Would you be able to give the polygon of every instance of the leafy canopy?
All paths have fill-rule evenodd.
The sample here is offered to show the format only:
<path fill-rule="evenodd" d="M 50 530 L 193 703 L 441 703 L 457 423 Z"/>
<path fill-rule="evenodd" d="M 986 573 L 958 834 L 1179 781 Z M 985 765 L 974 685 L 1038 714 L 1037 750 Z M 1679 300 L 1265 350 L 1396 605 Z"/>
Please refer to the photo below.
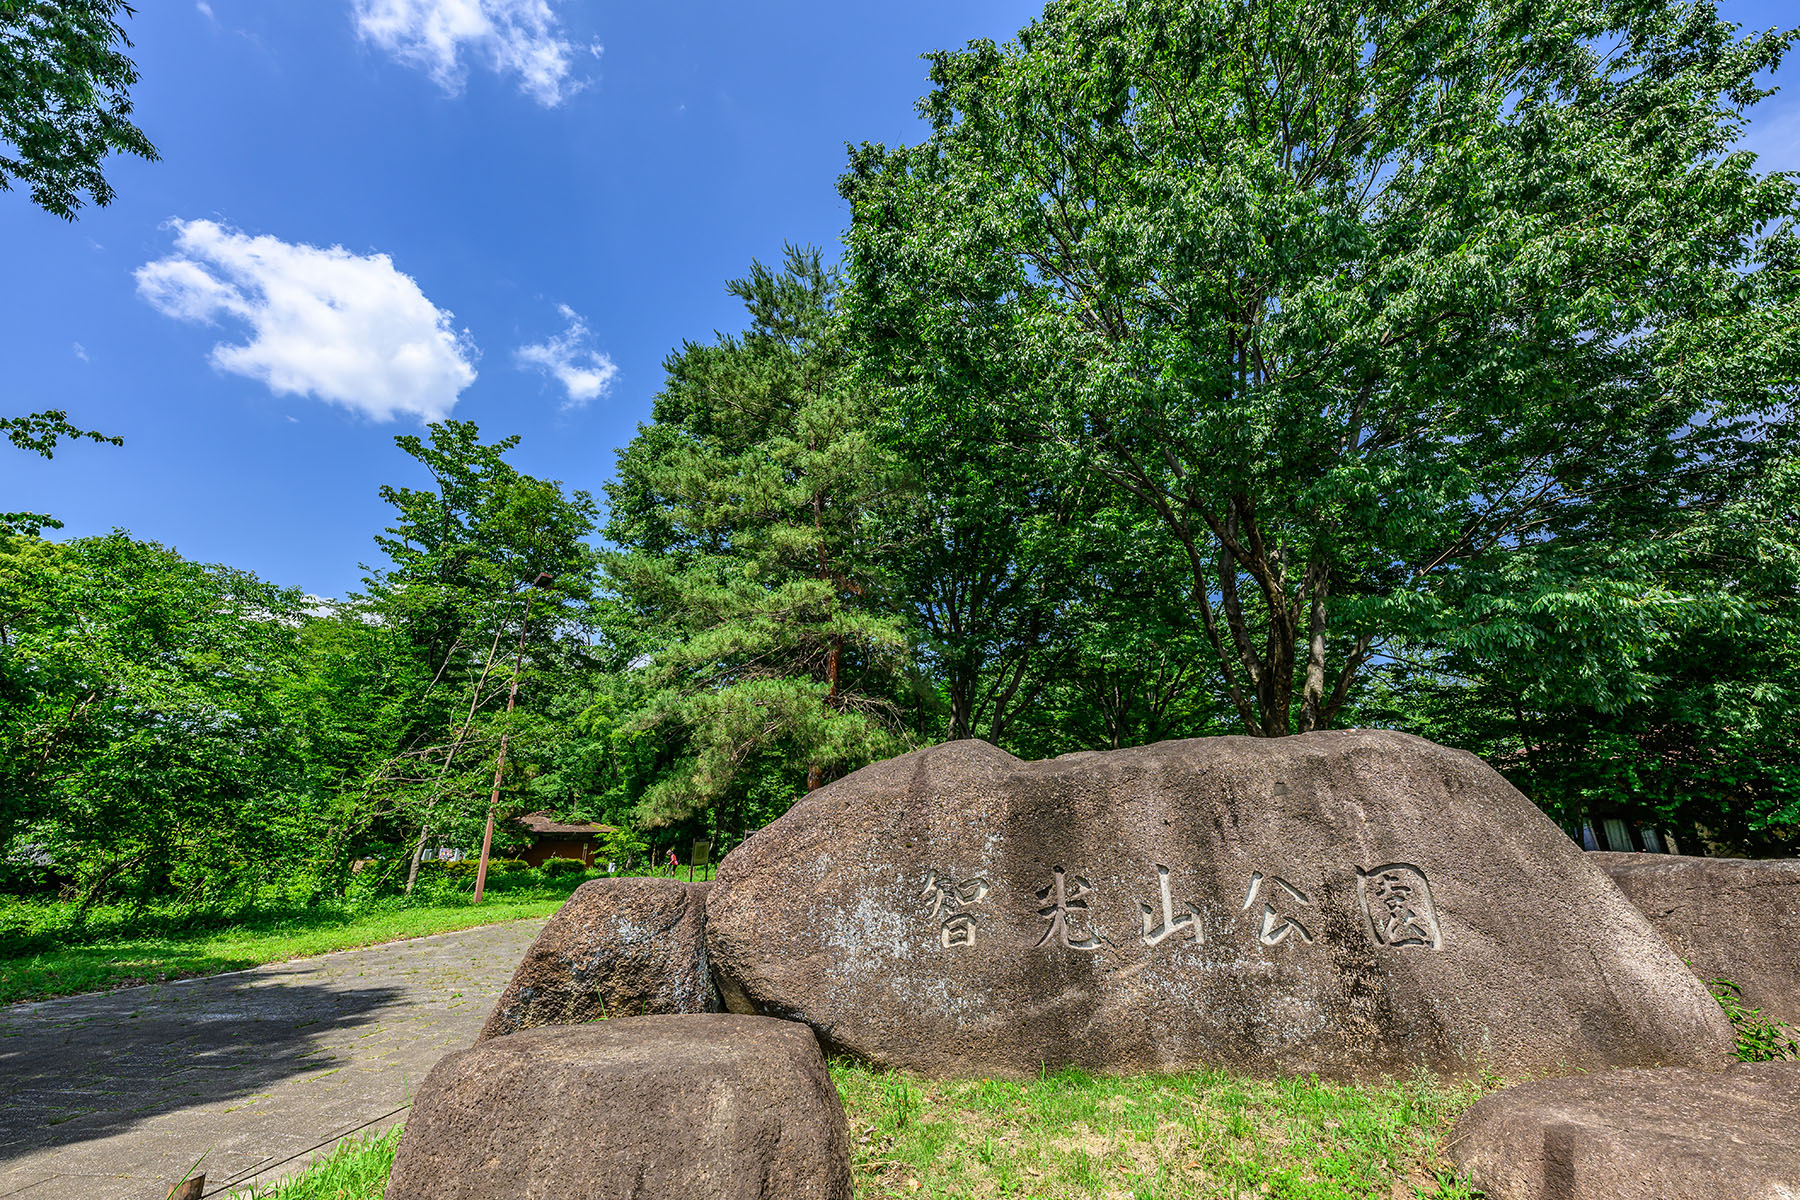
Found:
<path fill-rule="evenodd" d="M 1792 31 L 1740 36 L 1707 5 L 1648 0 L 1058 0 L 1010 46 L 983 42 L 932 57 L 931 138 L 917 147 L 856 149 L 840 188 L 853 207 L 849 265 L 851 327 L 914 421 L 952 425 L 1001 409 L 1015 439 L 1065 445 L 1159 522 L 1185 555 L 1191 598 L 1242 726 L 1264 736 L 1331 725 L 1367 662 L 1405 639 L 1515 645 L 1587 659 L 1591 695 L 1618 704 L 1639 690 L 1629 639 L 1695 597 L 1643 591 L 1606 550 L 1667 529 L 1735 487 L 1785 432 L 1800 351 L 1794 179 L 1762 173 L 1733 145 Z"/>
<path fill-rule="evenodd" d="M 124 152 L 155 162 L 159 154 L 144 133 L 129 120 L 133 108 L 128 89 L 138 81 L 138 72 L 125 52 L 132 45 L 119 19 L 136 11 L 123 0 L 0 0 L 0 191 L 10 190 L 14 180 L 25 183 L 35 204 L 52 214 L 72 221 L 86 199 L 105 207 L 115 195 L 101 168 L 110 153 Z"/>

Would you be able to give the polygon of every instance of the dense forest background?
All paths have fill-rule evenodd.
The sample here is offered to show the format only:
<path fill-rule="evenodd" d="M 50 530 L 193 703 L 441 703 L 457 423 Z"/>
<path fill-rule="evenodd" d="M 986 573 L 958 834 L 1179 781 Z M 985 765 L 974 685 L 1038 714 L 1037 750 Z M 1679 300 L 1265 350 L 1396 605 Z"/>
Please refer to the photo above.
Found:
<path fill-rule="evenodd" d="M 1800 252 L 1796 182 L 1732 148 L 1791 32 L 1741 37 L 1703 7 L 1442 5 L 1428 28 L 1375 5 L 1325 15 L 1303 6 L 1056 3 L 1018 41 L 933 56 L 930 139 L 914 147 L 857 146 L 839 186 L 853 213 L 841 264 L 799 247 L 731 282 L 745 326 L 674 350 L 660 395 L 599 498 L 515 470 L 512 440 L 451 420 L 396 439 L 391 524 L 345 555 L 371 558 L 361 593 L 324 600 L 118 532 L 58 541 L 48 514 L 6 514 L 0 537 L 0 889 L 64 893 L 84 906 L 124 897 L 211 898 L 272 887 L 301 900 L 341 895 L 359 861 L 406 888 L 422 847 L 477 847 L 499 764 L 502 815 L 539 810 L 614 826 L 608 853 L 623 859 L 706 836 L 725 850 L 816 788 L 872 760 L 950 738 L 981 737 L 1025 758 L 1217 734 L 1284 736 L 1349 725 L 1402 729 L 1478 753 L 1572 832 L 1608 816 L 1674 833 L 1684 848 L 1771 855 L 1800 848 L 1800 486 L 1793 406 L 1800 366 Z M 23 454 L 92 434 L 49 410 L 0 425 Z"/>

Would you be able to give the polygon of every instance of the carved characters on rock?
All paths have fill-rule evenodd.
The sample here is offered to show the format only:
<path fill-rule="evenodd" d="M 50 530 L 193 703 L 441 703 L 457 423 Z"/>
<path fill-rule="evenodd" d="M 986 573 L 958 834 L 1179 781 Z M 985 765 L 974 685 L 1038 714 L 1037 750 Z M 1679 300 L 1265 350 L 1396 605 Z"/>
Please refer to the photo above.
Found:
<path fill-rule="evenodd" d="M 941 1075 L 1030 1075 L 1063 1065 L 1102 1070 L 1178 1070 L 1214 1065 L 1264 1073 L 1403 1074 L 1419 1066 L 1458 1075 L 1722 1061 L 1733 1040 L 1716 1002 L 1577 846 L 1500 776 L 1471 756 L 1400 734 L 1351 730 L 1274 739 L 1211 738 L 1027 763 L 973 740 L 945 744 L 866 767 L 811 794 L 722 863 L 707 924 L 708 957 L 730 1008 L 807 1021 L 832 1048 L 872 1062 Z"/>
<path fill-rule="evenodd" d="M 976 878 L 956 881 L 953 876 L 932 871 L 928 876 L 921 898 L 932 901 L 931 918 L 939 923 L 939 942 L 944 949 L 960 946 L 974 946 L 978 921 L 969 908 L 987 898 L 988 886 L 984 879 Z"/>
<path fill-rule="evenodd" d="M 1377 945 L 1392 947 L 1425 947 L 1442 950 L 1443 942 L 1430 886 L 1425 874 L 1420 868 L 1408 863 L 1388 863 L 1368 870 L 1358 869 L 1361 897 L 1370 935 Z"/>
<path fill-rule="evenodd" d="M 1408 863 L 1387 863 L 1371 868 L 1353 867 L 1347 874 L 1358 882 L 1362 910 L 1372 943 L 1377 947 L 1442 949 L 1443 942 L 1428 879 L 1421 867 Z M 1125 944 L 1130 936 L 1113 936 L 1093 928 L 1095 888 L 1087 875 L 1074 873 L 1059 864 L 1046 885 L 1033 893 L 1044 926 L 1033 948 L 1058 947 L 1087 953 Z M 1262 948 L 1309 945 L 1315 940 L 1306 911 L 1316 906 L 1311 894 L 1282 876 L 1258 870 L 1251 872 L 1240 912 L 1248 915 L 1251 934 Z M 932 902 L 928 919 L 936 924 L 937 939 L 943 950 L 976 946 L 977 918 L 970 907 L 988 899 L 990 886 L 983 876 L 958 881 L 952 874 L 928 870 L 920 900 Z M 1154 862 L 1159 902 L 1139 902 L 1141 924 L 1136 940 L 1153 949 L 1173 936 L 1204 945 L 1206 923 L 1200 905 L 1174 899 L 1170 866 Z"/>

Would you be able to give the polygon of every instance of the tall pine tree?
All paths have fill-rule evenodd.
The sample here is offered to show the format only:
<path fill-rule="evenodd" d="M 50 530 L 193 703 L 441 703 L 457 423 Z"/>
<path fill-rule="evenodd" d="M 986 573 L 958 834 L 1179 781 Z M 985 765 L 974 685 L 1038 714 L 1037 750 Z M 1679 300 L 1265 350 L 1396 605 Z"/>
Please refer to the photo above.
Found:
<path fill-rule="evenodd" d="M 653 686 L 639 724 L 680 731 L 685 753 L 644 796 L 639 818 L 656 825 L 741 806 L 750 781 L 783 772 L 796 792 L 900 748 L 898 706 L 905 680 L 907 642 L 885 596 L 878 514 L 892 492 L 892 462 L 872 432 L 871 405 L 853 386 L 834 322 L 835 274 L 822 265 L 819 251 L 789 247 L 780 271 L 755 262 L 748 276 L 727 285 L 750 313 L 749 328 L 708 345 L 686 344 L 666 361 L 667 383 L 654 404 L 653 419 L 620 454 L 606 535 L 619 549 L 607 565 Z"/>

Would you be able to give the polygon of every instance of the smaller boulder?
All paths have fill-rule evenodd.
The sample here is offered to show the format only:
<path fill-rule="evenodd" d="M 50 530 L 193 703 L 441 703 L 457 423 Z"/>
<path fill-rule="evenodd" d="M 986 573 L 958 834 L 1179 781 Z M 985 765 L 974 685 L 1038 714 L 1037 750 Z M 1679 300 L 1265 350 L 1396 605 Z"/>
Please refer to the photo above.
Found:
<path fill-rule="evenodd" d="M 803 1025 L 776 1019 L 723 1014 L 619 1018 L 577 1027 L 527 1030 L 445 1056 L 426 1077 L 411 1111 L 388 1184 L 385 1200 L 480 1200 L 528 1196 L 536 1200 L 765 1200 L 851 1200 L 846 1118 L 813 1033 Z"/>
<path fill-rule="evenodd" d="M 1703 980 L 1726 979 L 1738 985 L 1746 1003 L 1781 1022 L 1800 1025 L 1800 860 L 1745 860 L 1634 853 L 1594 853 L 1589 855 L 1612 879 L 1671 946 Z"/>
<path fill-rule="evenodd" d="M 578 888 L 530 946 L 476 1040 L 480 1041 L 534 1027 L 577 1024 L 606 1017 L 717 1012 L 721 1007 L 708 968 L 704 936 L 706 893 L 711 884 L 638 877 L 593 880 Z"/>
<path fill-rule="evenodd" d="M 1448 1146 L 1452 1159 L 1491 1200 L 1791 1200 L 1800 1193 L 1800 1062 L 1740 1063 L 1719 1074 L 1683 1068 L 1615 1071 L 1515 1086 L 1482 1098 L 1460 1118 Z"/>

